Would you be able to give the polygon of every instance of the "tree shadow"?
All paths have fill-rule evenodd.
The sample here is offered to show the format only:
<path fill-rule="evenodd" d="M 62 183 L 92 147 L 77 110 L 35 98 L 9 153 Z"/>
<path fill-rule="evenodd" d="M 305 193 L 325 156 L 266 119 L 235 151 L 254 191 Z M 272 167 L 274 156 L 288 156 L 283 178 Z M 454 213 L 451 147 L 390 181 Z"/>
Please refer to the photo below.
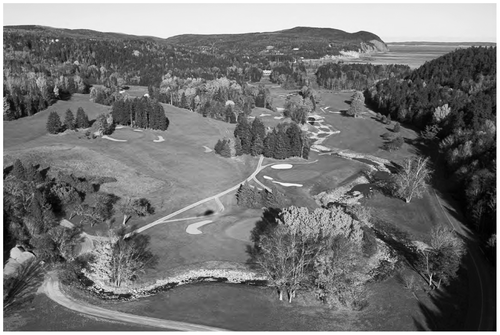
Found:
<path fill-rule="evenodd" d="M 424 324 L 413 318 L 414 325 L 419 330 L 446 331 L 467 331 L 478 330 L 472 328 L 471 325 L 466 325 L 465 322 L 469 305 L 467 300 L 475 298 L 469 295 L 468 291 L 467 269 L 462 265 L 455 278 L 453 278 L 447 286 L 443 286 L 441 289 L 427 290 L 425 298 L 419 300 L 418 306 L 424 317 Z"/>

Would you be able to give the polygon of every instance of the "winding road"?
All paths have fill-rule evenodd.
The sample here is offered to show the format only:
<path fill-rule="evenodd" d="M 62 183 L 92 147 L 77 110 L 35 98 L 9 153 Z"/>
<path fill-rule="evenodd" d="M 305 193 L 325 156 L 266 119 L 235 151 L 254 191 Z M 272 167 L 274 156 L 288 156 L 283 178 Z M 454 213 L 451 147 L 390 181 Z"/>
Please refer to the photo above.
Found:
<path fill-rule="evenodd" d="M 49 273 L 43 285 L 43 291 L 50 299 L 63 306 L 69 309 L 86 315 L 111 320 L 137 324 L 140 325 L 171 330 L 188 331 L 226 331 L 225 329 L 206 326 L 182 322 L 154 318 L 109 310 L 99 307 L 87 304 L 80 301 L 76 301 L 66 296 L 60 289 L 60 284 L 55 273 Z"/>

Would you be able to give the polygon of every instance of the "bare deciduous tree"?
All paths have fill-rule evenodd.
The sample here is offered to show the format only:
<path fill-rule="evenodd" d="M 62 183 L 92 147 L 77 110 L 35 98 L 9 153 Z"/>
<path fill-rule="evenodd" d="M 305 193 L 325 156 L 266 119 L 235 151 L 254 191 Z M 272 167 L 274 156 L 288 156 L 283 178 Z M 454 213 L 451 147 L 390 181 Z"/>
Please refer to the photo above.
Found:
<path fill-rule="evenodd" d="M 395 195 L 405 200 L 406 203 L 409 203 L 413 197 L 421 197 L 427 188 L 427 183 L 432 172 L 428 165 L 428 159 L 419 156 L 405 159 L 399 172 L 394 177 L 393 181 L 395 188 Z"/>

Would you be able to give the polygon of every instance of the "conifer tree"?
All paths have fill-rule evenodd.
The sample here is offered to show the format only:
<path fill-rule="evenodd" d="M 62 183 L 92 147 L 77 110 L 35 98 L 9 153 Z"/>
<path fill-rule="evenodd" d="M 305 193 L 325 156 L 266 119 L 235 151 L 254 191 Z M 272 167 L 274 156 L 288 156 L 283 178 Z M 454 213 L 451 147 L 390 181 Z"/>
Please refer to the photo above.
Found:
<path fill-rule="evenodd" d="M 257 138 L 255 137 L 259 137 L 264 140 L 266 133 L 265 127 L 261 120 L 257 117 L 256 117 L 252 123 L 252 125 L 251 130 L 253 139 Z"/>
<path fill-rule="evenodd" d="M 270 157 L 268 158 L 274 157 L 274 153 L 276 142 L 276 138 L 277 136 L 275 128 L 273 131 L 268 133 L 265 138 L 264 141 L 264 146 L 263 153 L 265 157 Z"/>
<path fill-rule="evenodd" d="M 73 114 L 71 110 L 69 108 L 66 112 L 65 117 L 64 124 L 66 127 L 66 129 L 74 130 L 75 128 L 75 119 Z"/>
<path fill-rule="evenodd" d="M 277 134 L 276 143 L 273 155 L 274 158 L 279 159 L 284 159 L 290 157 L 290 140 L 285 131 L 284 131 L 282 127 L 278 132 Z"/>
<path fill-rule="evenodd" d="M 397 124 L 396 122 L 393 128 L 393 132 L 395 133 L 399 133 L 400 131 L 400 125 L 397 121 Z"/>
<path fill-rule="evenodd" d="M 223 144 L 221 140 L 222 139 L 219 139 L 214 148 L 215 153 L 220 154 L 221 150 L 222 150 Z"/>
<path fill-rule="evenodd" d="M 220 152 L 220 155 L 227 158 L 230 158 L 231 156 L 230 140 L 228 138 L 227 140 L 223 140 L 222 145 Z"/>
<path fill-rule="evenodd" d="M 47 131 L 51 134 L 56 134 L 61 130 L 62 126 L 60 118 L 57 112 L 53 111 L 49 114 L 46 128 L 47 126 Z"/>
<path fill-rule="evenodd" d="M 84 111 L 82 107 L 79 107 L 77 111 L 75 124 L 76 128 L 88 128 L 89 126 L 89 122 L 88 117 Z"/>
<path fill-rule="evenodd" d="M 243 153 L 240 139 L 238 138 L 240 137 L 236 137 L 235 140 L 234 149 L 235 147 L 235 155 L 238 156 L 242 155 Z"/>
<path fill-rule="evenodd" d="M 290 140 L 290 156 L 301 157 L 302 155 L 302 146 L 301 135 L 301 131 L 296 124 L 292 124 L 286 131 L 288 136 Z"/>
<path fill-rule="evenodd" d="M 187 99 L 184 91 L 181 96 L 181 100 L 180 105 L 181 108 L 189 109 L 189 105 L 187 101 Z"/>
<path fill-rule="evenodd" d="M 234 137 L 239 137 L 241 142 L 242 150 L 244 154 L 250 154 L 251 152 L 252 140 L 252 135 L 250 126 L 247 120 L 246 116 L 242 115 L 241 114 L 234 132 Z"/>
<path fill-rule="evenodd" d="M 264 150 L 264 143 L 261 137 L 259 136 L 257 136 L 254 140 L 251 149 L 251 155 L 254 156 L 258 156 L 262 154 Z"/>

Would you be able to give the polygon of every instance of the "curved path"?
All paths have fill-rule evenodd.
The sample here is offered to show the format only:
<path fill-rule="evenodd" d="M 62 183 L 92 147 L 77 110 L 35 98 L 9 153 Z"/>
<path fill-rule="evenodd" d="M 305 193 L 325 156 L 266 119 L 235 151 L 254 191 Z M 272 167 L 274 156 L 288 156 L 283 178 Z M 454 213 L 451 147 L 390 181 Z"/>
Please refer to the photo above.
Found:
<path fill-rule="evenodd" d="M 50 272 L 43 285 L 43 291 L 50 299 L 63 306 L 71 310 L 88 315 L 115 321 L 119 321 L 151 327 L 161 328 L 170 330 L 189 331 L 227 331 L 224 329 L 176 321 L 172 321 L 142 316 L 110 310 L 76 301 L 68 297 L 60 290 L 59 283 L 55 274 Z"/>

